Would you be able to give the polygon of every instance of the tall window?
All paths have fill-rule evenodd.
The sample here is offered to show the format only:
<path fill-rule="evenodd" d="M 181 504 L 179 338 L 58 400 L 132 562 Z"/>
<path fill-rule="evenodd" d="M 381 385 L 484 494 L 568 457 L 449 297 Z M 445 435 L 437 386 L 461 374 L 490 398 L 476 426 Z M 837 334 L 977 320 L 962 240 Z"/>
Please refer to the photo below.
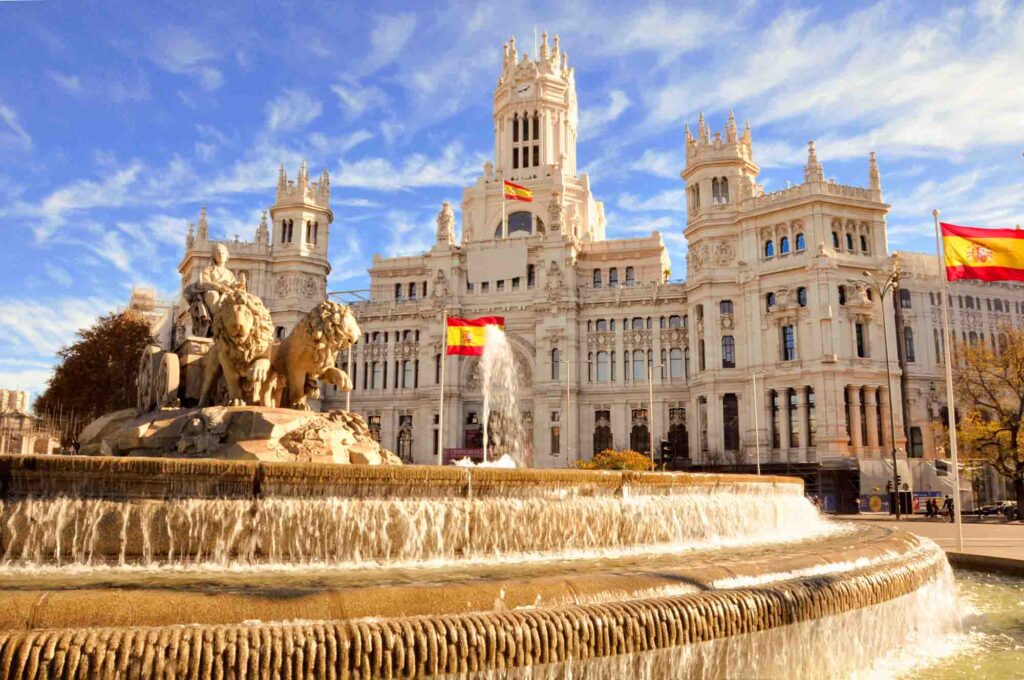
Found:
<path fill-rule="evenodd" d="M 552 424 L 550 428 L 550 453 L 553 455 L 558 455 L 560 451 L 560 425 L 557 421 L 558 412 L 552 412 Z"/>
<path fill-rule="evenodd" d="M 776 295 L 772 292 L 770 292 L 765 295 L 766 311 L 770 312 L 772 307 L 776 305 Z"/>
<path fill-rule="evenodd" d="M 790 251 L 790 242 L 788 237 L 782 237 L 780 240 L 780 245 L 779 250 L 780 254 L 788 254 Z"/>
<path fill-rule="evenodd" d="M 866 235 L 862 235 L 859 237 L 861 252 L 864 253 L 868 253 L 868 241 Z"/>
<path fill-rule="evenodd" d="M 625 284 L 628 288 L 635 284 L 635 272 L 634 267 L 630 266 L 626 267 L 625 274 Z"/>
<path fill-rule="evenodd" d="M 735 368 L 735 342 L 733 336 L 729 335 L 722 336 L 722 368 Z"/>
<path fill-rule="evenodd" d="M 788 422 L 790 444 L 791 448 L 798 448 L 800 445 L 799 432 L 799 410 L 797 407 L 797 395 L 795 389 L 790 389 L 788 392 L 789 417 Z"/>
<path fill-rule="evenodd" d="M 527 288 L 533 288 L 536 282 L 535 269 L 535 264 L 529 264 L 527 270 Z"/>
<path fill-rule="evenodd" d="M 415 282 L 408 283 L 408 296 L 410 300 L 415 300 L 417 297 L 417 287 Z"/>
<path fill-rule="evenodd" d="M 594 289 L 601 288 L 602 284 L 602 274 L 600 269 L 594 269 L 592 277 L 593 285 Z"/>
<path fill-rule="evenodd" d="M 402 284 L 397 282 L 394 286 L 394 300 L 402 300 Z"/>
<path fill-rule="evenodd" d="M 797 302 L 800 307 L 807 307 L 807 288 L 802 286 L 797 288 Z"/>
<path fill-rule="evenodd" d="M 858 321 L 855 325 L 855 332 L 856 350 L 858 358 L 866 358 L 868 355 L 866 341 L 864 324 Z"/>
<path fill-rule="evenodd" d="M 383 385 L 383 364 L 379 361 L 374 361 L 372 364 L 372 376 L 371 389 L 380 389 Z"/>
<path fill-rule="evenodd" d="M 440 384 L 441 378 L 441 372 L 442 354 L 435 354 L 435 384 Z"/>
<path fill-rule="evenodd" d="M 798 233 L 795 238 L 795 247 L 796 251 L 801 251 L 805 250 L 806 246 L 805 241 L 805 237 L 803 233 Z"/>
<path fill-rule="evenodd" d="M 705 342 L 702 338 L 698 342 L 698 370 L 702 371 L 706 370 L 706 364 L 705 360 L 706 356 L 705 349 Z"/>
<path fill-rule="evenodd" d="M 613 447 L 612 437 L 612 433 L 610 425 L 610 411 L 604 410 L 599 410 L 595 412 L 595 426 L 593 440 L 595 453 L 609 449 Z"/>
<path fill-rule="evenodd" d="M 733 301 L 725 299 L 720 301 L 720 315 L 733 315 Z"/>
<path fill-rule="evenodd" d="M 850 233 L 846 233 L 846 249 L 851 252 L 855 252 L 853 235 Z"/>
<path fill-rule="evenodd" d="M 402 365 L 402 371 L 401 386 L 404 388 L 409 388 L 414 387 L 415 378 L 414 363 L 412 360 L 403 360 Z"/>
<path fill-rule="evenodd" d="M 596 323 L 596 331 L 600 332 L 608 331 L 607 320 L 603 319 L 598 319 Z"/>
<path fill-rule="evenodd" d="M 782 360 L 785 361 L 795 360 L 796 356 L 795 347 L 795 335 L 794 326 L 790 325 L 784 325 L 781 329 Z"/>
<path fill-rule="evenodd" d="M 631 330 L 642 330 L 644 327 L 644 323 L 643 318 L 639 317 L 634 317 L 631 321 Z"/>
<path fill-rule="evenodd" d="M 597 382 L 609 382 L 611 373 L 610 357 L 608 352 L 597 352 Z"/>
<path fill-rule="evenodd" d="M 905 360 L 908 362 L 915 362 L 915 357 L 913 331 L 910 327 L 904 327 L 903 331 L 904 339 L 904 344 Z"/>
<path fill-rule="evenodd" d="M 924 452 L 923 434 L 921 428 L 916 426 L 910 428 L 910 453 L 909 457 L 914 458 L 923 458 Z"/>
<path fill-rule="evenodd" d="M 840 305 L 845 305 L 847 300 L 846 291 L 846 287 L 843 285 L 838 285 L 838 300 Z"/>
<path fill-rule="evenodd" d="M 833 231 L 832 234 L 833 247 L 838 250 L 840 247 L 840 239 L 839 234 L 835 231 Z"/>
<path fill-rule="evenodd" d="M 397 438 L 397 451 L 400 458 L 407 463 L 412 463 L 413 426 L 412 421 L 412 415 L 399 415 L 399 430 Z"/>
<path fill-rule="evenodd" d="M 647 379 L 646 370 L 644 359 L 644 353 L 638 350 L 633 352 L 632 357 L 632 368 L 633 380 L 638 381 L 642 381 Z"/>
<path fill-rule="evenodd" d="M 560 351 L 557 347 L 551 350 L 551 380 L 558 380 L 560 376 Z"/>
<path fill-rule="evenodd" d="M 772 258 L 774 255 L 774 244 L 772 240 L 767 240 L 764 245 L 764 254 L 766 258 Z"/>
<path fill-rule="evenodd" d="M 771 447 L 778 450 L 781 446 L 781 441 L 779 417 L 780 407 L 778 391 L 772 390 L 769 395 L 770 400 L 771 416 L 770 426 L 771 430 Z"/>
<path fill-rule="evenodd" d="M 614 288 L 618 287 L 618 273 L 617 268 L 609 268 L 608 281 L 609 287 Z"/>
<path fill-rule="evenodd" d="M 723 438 L 724 450 L 729 451 L 739 451 L 739 422 L 738 399 L 736 394 L 729 393 L 724 395 L 723 400 Z"/>
<path fill-rule="evenodd" d="M 807 394 L 807 446 L 811 447 L 815 446 L 814 438 L 816 425 L 815 414 L 815 396 L 813 388 L 807 387 Z"/>
<path fill-rule="evenodd" d="M 689 379 L 690 375 L 690 350 L 688 347 L 683 350 L 683 374 L 686 379 Z"/>
<path fill-rule="evenodd" d="M 679 315 L 670 315 L 668 321 L 669 328 L 681 328 L 681 319 Z"/>

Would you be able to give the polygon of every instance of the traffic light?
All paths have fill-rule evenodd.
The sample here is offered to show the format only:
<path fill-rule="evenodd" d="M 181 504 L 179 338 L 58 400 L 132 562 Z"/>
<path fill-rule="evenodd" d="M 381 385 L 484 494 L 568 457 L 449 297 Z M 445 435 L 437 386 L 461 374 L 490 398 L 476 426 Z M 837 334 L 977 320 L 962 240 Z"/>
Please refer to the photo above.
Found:
<path fill-rule="evenodd" d="M 660 460 L 663 465 L 672 459 L 673 451 L 671 442 L 662 440 L 660 443 Z"/>
<path fill-rule="evenodd" d="M 888 493 L 892 493 L 893 487 L 893 482 L 890 480 L 886 482 L 886 492 Z"/>
<path fill-rule="evenodd" d="M 895 481 L 897 488 L 900 488 L 901 481 L 901 477 L 898 473 L 895 477 Z"/>

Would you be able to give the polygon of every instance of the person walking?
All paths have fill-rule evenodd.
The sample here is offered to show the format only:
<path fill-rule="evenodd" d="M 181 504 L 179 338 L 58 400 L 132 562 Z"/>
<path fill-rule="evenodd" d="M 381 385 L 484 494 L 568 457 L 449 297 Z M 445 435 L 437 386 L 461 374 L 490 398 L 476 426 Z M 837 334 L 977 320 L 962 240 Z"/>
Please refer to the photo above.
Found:
<path fill-rule="evenodd" d="M 948 513 L 949 522 L 954 522 L 954 502 L 951 496 L 947 495 L 943 504 L 942 509 Z"/>

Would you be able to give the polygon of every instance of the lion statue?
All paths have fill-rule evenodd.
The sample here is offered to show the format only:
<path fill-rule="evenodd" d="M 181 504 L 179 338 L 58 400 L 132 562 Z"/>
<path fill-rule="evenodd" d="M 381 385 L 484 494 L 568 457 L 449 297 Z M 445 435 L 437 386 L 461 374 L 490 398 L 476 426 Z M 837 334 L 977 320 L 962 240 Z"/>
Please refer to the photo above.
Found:
<path fill-rule="evenodd" d="M 204 359 L 200 406 L 207 406 L 218 377 L 223 375 L 227 388 L 229 406 L 241 406 L 249 402 L 266 406 L 272 405 L 273 379 L 270 369 L 270 358 L 273 328 L 270 314 L 259 297 L 247 292 L 242 285 L 235 285 L 224 293 L 213 315 L 211 327 L 214 344 Z M 246 393 L 252 394 L 248 401 Z"/>
<path fill-rule="evenodd" d="M 361 331 L 351 311 L 347 306 L 326 299 L 311 310 L 283 341 L 274 347 L 272 354 L 272 378 L 275 382 L 275 401 L 278 406 L 308 411 L 307 398 L 319 398 L 318 379 L 336 385 L 341 391 L 349 391 L 353 388 L 348 374 L 336 367 L 337 353 L 358 341 Z"/>

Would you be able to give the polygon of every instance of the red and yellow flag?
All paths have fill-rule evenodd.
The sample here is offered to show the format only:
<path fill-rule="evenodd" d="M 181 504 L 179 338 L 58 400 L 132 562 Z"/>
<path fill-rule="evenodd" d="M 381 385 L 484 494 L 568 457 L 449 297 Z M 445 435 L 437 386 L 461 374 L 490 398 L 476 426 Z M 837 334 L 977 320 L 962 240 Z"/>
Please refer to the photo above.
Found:
<path fill-rule="evenodd" d="M 974 279 L 985 281 L 1024 281 L 1024 230 L 965 227 L 941 222 L 947 280 Z"/>
<path fill-rule="evenodd" d="M 504 198 L 507 200 L 515 200 L 527 202 L 532 202 L 533 191 L 527 188 L 508 181 L 504 181 Z"/>
<path fill-rule="evenodd" d="M 451 317 L 447 318 L 447 342 L 446 355 L 463 355 L 478 356 L 483 354 L 486 336 L 486 327 L 495 326 L 503 330 L 505 321 L 504 317 L 494 316 L 487 316 L 474 319 L 464 319 Z"/>

